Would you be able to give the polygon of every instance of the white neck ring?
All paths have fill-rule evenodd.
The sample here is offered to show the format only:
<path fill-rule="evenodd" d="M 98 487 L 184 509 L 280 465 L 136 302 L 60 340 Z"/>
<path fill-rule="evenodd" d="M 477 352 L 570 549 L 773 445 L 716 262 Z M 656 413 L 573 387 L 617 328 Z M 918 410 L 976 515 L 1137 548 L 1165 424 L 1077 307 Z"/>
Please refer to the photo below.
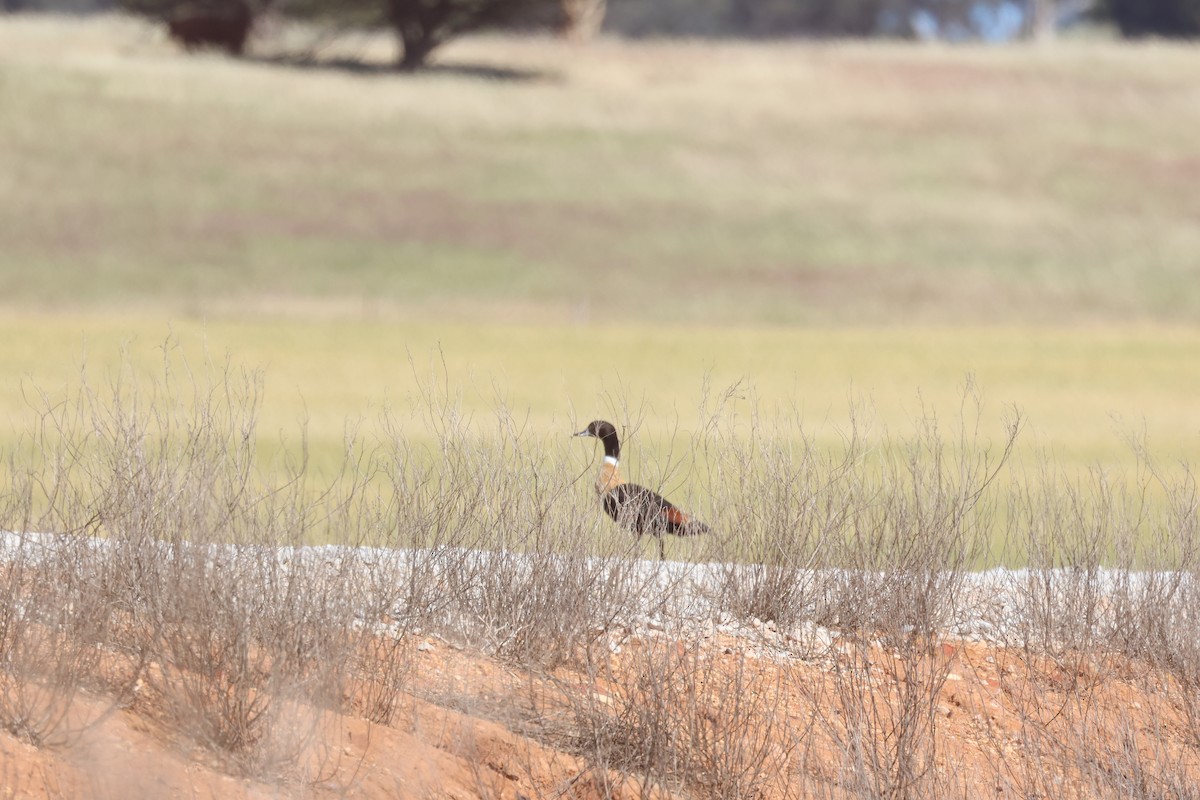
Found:
<path fill-rule="evenodd" d="M 618 459 L 612 456 L 605 455 L 604 459 L 604 463 L 614 466 L 614 467 L 618 465 Z"/>

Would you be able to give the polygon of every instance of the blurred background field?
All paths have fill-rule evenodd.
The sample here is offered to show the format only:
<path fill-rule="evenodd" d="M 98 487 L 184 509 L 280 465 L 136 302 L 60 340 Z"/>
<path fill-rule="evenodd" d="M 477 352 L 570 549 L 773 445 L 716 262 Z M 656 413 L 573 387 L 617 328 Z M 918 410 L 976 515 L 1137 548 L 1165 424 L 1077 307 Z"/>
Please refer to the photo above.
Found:
<path fill-rule="evenodd" d="M 79 384 L 84 363 L 90 381 L 100 384 L 117 371 L 126 355 L 147 381 L 161 377 L 165 351 L 179 373 L 183 358 L 201 376 L 230 359 L 236 367 L 262 368 L 265 388 L 261 430 L 267 438 L 297 441 L 304 426 L 319 467 L 333 469 L 340 455 L 347 422 L 371 428 L 389 411 L 422 443 L 431 436 L 422 421 L 425 387 L 445 382 L 481 434 L 493 433 L 495 412 L 502 407 L 551 440 L 562 433 L 561 448 L 578 453 L 581 465 L 596 457 L 593 448 L 565 438 L 596 416 L 637 423 L 640 447 L 666 452 L 666 435 L 696 432 L 716 395 L 741 381 L 728 410 L 745 424 L 758 413 L 768 425 L 777 413 L 791 436 L 802 431 L 824 445 L 839 445 L 854 409 L 881 434 L 909 434 L 917 421 L 932 412 L 951 420 L 957 415 L 963 386 L 971 375 L 985 398 L 984 434 L 1001 442 L 1004 420 L 1015 406 L 1027 420 L 1022 444 L 1073 471 L 1096 464 L 1113 467 L 1132 462 L 1126 438 L 1144 434 L 1154 454 L 1164 461 L 1193 460 L 1200 423 L 1199 334 L 1183 329 L 1146 327 L 1070 330 L 1043 328 L 833 328 L 801 329 L 697 326 L 598 325 L 225 318 L 205 321 L 118 316 L 15 313 L 3 320 L 0 370 L 13 377 L 2 397 L 10 434 L 28 425 L 33 388 L 59 395 Z"/>
<path fill-rule="evenodd" d="M 169 336 L 194 364 L 209 355 L 265 371 L 264 425 L 289 435 L 303 415 L 317 451 L 336 452 L 346 423 L 409 402 L 419 377 L 440 368 L 482 426 L 500 402 L 547 435 L 637 407 L 646 437 L 694 428 L 704 394 L 742 381 L 745 409 L 794 408 L 818 441 L 836 442 L 853 401 L 869 402 L 883 425 L 902 431 L 924 413 L 953 414 L 969 373 L 982 389 L 998 436 L 1005 407 L 1016 406 L 1029 418 L 1025 446 L 1047 448 L 1066 466 L 1129 464 L 1123 435 L 1145 430 L 1152 450 L 1167 458 L 1191 458 L 1200 442 L 1200 142 L 1200 49 L 1183 45 L 1079 41 L 994 48 L 853 43 L 599 40 L 584 46 L 542 37 L 479 35 L 447 44 L 431 70 L 405 77 L 388 70 L 392 43 L 386 35 L 350 35 L 306 68 L 276 62 L 270 36 L 240 62 L 215 54 L 186 57 L 155 28 L 127 18 L 0 17 L 0 361 L 5 438 L 28 424 L 26 391 L 33 385 L 53 392 L 77 379 L 84 354 L 93 375 L 120 362 L 122 347 L 152 375 Z"/>
<path fill-rule="evenodd" d="M 1200 773 L 1200 493 L 1192 466 L 1200 440 L 1200 54 L 1200 0 L 0 0 L 0 784 L 6 797 L 244 796 L 279 797 L 1113 798 L 1195 797 Z M 624 473 L 704 523 L 705 535 L 636 537 L 601 511 L 592 483 L 604 448 L 569 435 L 600 417 L 618 424 Z M 527 17 L 479 35 L 473 10 L 622 13 L 598 35 Z M 412 32 L 421 20 L 464 13 L 465 28 Z M 1106 14 L 1108 28 L 1064 29 L 1065 19 Z"/>

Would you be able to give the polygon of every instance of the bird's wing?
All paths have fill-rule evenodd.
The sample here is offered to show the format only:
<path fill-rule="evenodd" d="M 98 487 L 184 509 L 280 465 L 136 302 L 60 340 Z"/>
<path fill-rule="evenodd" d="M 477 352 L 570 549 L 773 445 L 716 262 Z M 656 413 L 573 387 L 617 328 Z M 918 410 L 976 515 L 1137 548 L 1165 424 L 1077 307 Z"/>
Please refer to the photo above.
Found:
<path fill-rule="evenodd" d="M 640 485 L 626 483 L 614 487 L 605 498 L 605 509 L 614 519 L 639 533 L 669 533 L 679 535 L 687 535 L 694 532 L 705 532 L 707 528 L 657 493 Z M 692 530 L 698 525 L 702 530 Z"/>

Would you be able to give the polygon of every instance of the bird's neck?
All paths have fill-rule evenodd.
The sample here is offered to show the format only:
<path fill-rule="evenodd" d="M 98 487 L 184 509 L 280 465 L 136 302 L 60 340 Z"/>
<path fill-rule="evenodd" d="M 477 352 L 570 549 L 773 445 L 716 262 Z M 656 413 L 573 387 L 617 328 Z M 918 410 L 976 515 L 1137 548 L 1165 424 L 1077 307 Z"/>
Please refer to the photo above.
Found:
<path fill-rule="evenodd" d="M 598 494 L 603 495 L 610 491 L 617 486 L 625 482 L 621 476 L 619 470 L 619 463 L 617 458 L 612 456 L 605 456 L 599 473 L 597 477 L 595 486 Z"/>

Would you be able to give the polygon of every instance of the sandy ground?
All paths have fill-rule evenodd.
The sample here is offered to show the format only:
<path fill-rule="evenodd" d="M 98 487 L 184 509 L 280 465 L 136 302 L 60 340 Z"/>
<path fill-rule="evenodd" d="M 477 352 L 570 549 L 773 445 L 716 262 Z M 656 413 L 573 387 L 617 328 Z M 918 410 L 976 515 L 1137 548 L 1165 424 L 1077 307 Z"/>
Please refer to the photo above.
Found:
<path fill-rule="evenodd" d="M 63 741 L 37 748 L 9 733 L 0 734 L 0 783 L 5 798 L 230 798 L 234 797 L 495 798 L 879 796 L 896 773 L 896 743 L 907 738 L 917 756 L 911 796 L 1019 797 L 1164 796 L 1200 777 L 1196 732 L 1169 676 L 1116 656 L 1043 658 L 975 642 L 945 641 L 920 645 L 907 656 L 880 643 L 837 641 L 820 654 L 801 658 L 763 650 L 760 641 L 720 634 L 688 640 L 653 632 L 606 641 L 582 666 L 548 671 L 522 669 L 428 636 L 404 640 L 396 655 L 406 660 L 402 691 L 388 725 L 363 718 L 374 686 L 352 686 L 338 711 L 304 708 L 290 731 L 283 731 L 280 751 L 298 754 L 258 765 L 256 778 L 241 774 L 236 763 L 193 744 L 183 732 L 167 728 L 142 692 L 114 708 L 111 697 L 78 695 L 69 713 L 93 723 Z M 875 788 L 862 784 L 863 760 L 874 765 Z M 904 696 L 926 699 L 906 717 Z M 664 741 L 673 756 L 655 760 Z"/>

